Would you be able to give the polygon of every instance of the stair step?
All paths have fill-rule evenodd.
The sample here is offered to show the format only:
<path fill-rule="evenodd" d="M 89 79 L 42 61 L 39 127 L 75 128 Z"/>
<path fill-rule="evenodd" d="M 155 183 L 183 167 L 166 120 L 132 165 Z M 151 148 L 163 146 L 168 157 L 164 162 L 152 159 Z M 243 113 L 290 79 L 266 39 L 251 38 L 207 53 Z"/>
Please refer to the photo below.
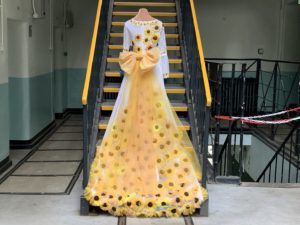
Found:
<path fill-rule="evenodd" d="M 185 94 L 185 89 L 182 85 L 172 84 L 166 84 L 165 86 L 168 94 Z M 103 89 L 105 93 L 118 93 L 120 88 L 121 83 L 106 83 Z"/>
<path fill-rule="evenodd" d="M 177 112 L 187 112 L 188 110 L 187 104 L 181 101 L 171 101 L 172 108 Z M 113 109 L 114 104 L 115 106 L 115 100 L 107 100 L 103 102 L 101 106 L 101 110 L 106 111 L 112 111 Z"/>
<path fill-rule="evenodd" d="M 176 5 L 175 3 L 169 2 L 171 3 L 167 2 L 114 2 L 114 6 L 129 6 L 146 7 L 175 7 Z"/>
<path fill-rule="evenodd" d="M 104 130 L 108 127 L 107 126 L 109 119 L 109 117 L 104 117 L 104 118 L 100 120 L 100 122 L 98 126 L 98 129 L 103 130 Z M 186 131 L 190 130 L 190 125 L 186 118 L 180 118 L 182 125 L 181 127 L 180 125 L 180 129 L 186 130 Z"/>
<path fill-rule="evenodd" d="M 110 37 L 113 38 L 123 38 L 123 33 L 110 33 Z M 179 38 L 179 34 L 166 34 L 166 38 L 169 39 L 177 39 Z"/>
<path fill-rule="evenodd" d="M 119 62 L 119 58 L 115 57 L 109 57 L 108 59 L 107 57 L 107 62 L 110 63 L 117 63 Z M 182 63 L 182 59 L 169 59 L 169 64 L 180 64 Z"/>
<path fill-rule="evenodd" d="M 123 48 L 123 46 L 121 45 L 109 45 L 109 49 L 116 50 L 122 50 Z M 180 50 L 180 46 L 167 46 L 167 50 L 170 51 L 178 51 Z"/>
<path fill-rule="evenodd" d="M 189 152 L 193 151 L 193 147 L 191 146 L 185 146 L 184 148 Z M 100 137 L 100 139 L 98 139 L 97 144 L 97 146 L 101 145 L 103 138 L 104 137 Z"/>
<path fill-rule="evenodd" d="M 119 71 L 106 71 L 105 74 L 106 77 L 120 77 L 121 75 Z M 183 78 L 184 74 L 179 72 L 176 72 L 172 73 L 172 71 L 169 75 L 169 78 Z"/>
<path fill-rule="evenodd" d="M 176 17 L 177 15 L 177 13 L 173 12 L 150 12 L 150 15 L 154 17 Z M 134 12 L 127 12 L 119 11 L 117 12 L 113 12 L 113 16 L 134 16 L 138 13 Z"/>
<path fill-rule="evenodd" d="M 178 23 L 163 23 L 163 26 L 166 27 L 177 27 L 178 25 Z M 125 22 L 112 22 L 112 26 L 120 26 L 118 27 L 123 26 L 124 26 Z"/>

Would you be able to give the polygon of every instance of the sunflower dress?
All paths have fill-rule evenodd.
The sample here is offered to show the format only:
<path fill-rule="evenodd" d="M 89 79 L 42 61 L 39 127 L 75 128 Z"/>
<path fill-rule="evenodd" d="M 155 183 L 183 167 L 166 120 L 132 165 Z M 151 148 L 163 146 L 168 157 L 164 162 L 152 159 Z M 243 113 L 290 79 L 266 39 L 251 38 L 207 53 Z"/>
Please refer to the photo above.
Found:
<path fill-rule="evenodd" d="M 169 77 L 169 67 L 166 43 L 165 32 L 162 22 L 156 19 L 151 21 L 138 21 L 130 18 L 124 26 L 123 50 L 120 54 L 119 61 L 121 69 L 125 72 L 118 95 L 101 144 L 97 145 L 96 154 L 91 166 L 88 184 L 84 191 L 84 195 L 91 205 L 98 207 L 116 216 L 129 216 L 158 217 L 162 216 L 173 217 L 192 214 L 207 197 L 207 192 L 200 184 L 202 176 L 200 164 L 187 132 L 179 127 L 182 125 L 176 113 L 172 108 L 165 89 L 164 79 Z"/>

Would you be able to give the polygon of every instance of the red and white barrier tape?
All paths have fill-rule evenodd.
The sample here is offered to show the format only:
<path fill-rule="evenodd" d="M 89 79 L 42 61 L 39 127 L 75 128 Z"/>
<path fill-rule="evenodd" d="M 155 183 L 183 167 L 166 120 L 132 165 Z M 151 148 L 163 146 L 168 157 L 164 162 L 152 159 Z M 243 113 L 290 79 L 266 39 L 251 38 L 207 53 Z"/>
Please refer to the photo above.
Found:
<path fill-rule="evenodd" d="M 233 121 L 234 120 L 240 120 L 245 123 L 254 124 L 283 124 L 292 122 L 300 119 L 300 116 L 292 118 L 287 119 L 275 120 L 270 121 L 262 120 L 257 120 L 257 118 L 263 118 L 272 117 L 284 114 L 290 112 L 300 111 L 300 107 L 296 107 L 288 110 L 283 111 L 270 114 L 256 116 L 246 117 L 239 117 L 221 116 L 215 116 L 216 119 L 229 120 Z"/>

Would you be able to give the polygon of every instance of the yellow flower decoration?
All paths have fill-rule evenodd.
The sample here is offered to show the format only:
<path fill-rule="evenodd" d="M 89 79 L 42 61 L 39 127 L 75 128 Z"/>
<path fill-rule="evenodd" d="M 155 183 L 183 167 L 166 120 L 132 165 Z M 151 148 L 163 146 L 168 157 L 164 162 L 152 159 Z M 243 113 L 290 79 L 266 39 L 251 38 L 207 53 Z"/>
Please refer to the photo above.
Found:
<path fill-rule="evenodd" d="M 160 36 L 158 34 L 154 34 L 152 37 L 152 42 L 153 44 L 157 44 L 159 42 Z"/>
<path fill-rule="evenodd" d="M 133 47 L 133 51 L 137 53 L 139 53 L 143 50 L 142 49 L 140 46 L 136 45 Z"/>
<path fill-rule="evenodd" d="M 149 37 L 145 37 L 143 41 L 144 44 L 147 45 L 150 43 L 151 39 Z"/>
<path fill-rule="evenodd" d="M 103 211 L 107 211 L 109 208 L 109 204 L 105 202 L 104 203 L 100 205 L 100 207 Z"/>
<path fill-rule="evenodd" d="M 192 214 L 194 210 L 193 210 L 192 206 L 188 203 L 185 203 L 182 208 L 182 214 L 187 216 L 188 215 Z"/>
<path fill-rule="evenodd" d="M 171 202 L 169 198 L 160 198 L 157 202 L 158 206 L 160 206 L 166 208 L 171 204 Z"/>
<path fill-rule="evenodd" d="M 148 36 L 152 36 L 153 32 L 154 31 L 150 28 L 146 28 L 144 31 L 145 35 Z"/>
<path fill-rule="evenodd" d="M 138 41 L 136 42 L 141 41 L 142 37 L 140 34 L 137 34 L 136 36 L 135 34 L 134 41 Z"/>
<path fill-rule="evenodd" d="M 125 202 L 130 201 L 136 196 L 136 193 L 131 193 L 129 194 L 128 194 L 124 197 L 124 201 L 127 201 Z"/>
<path fill-rule="evenodd" d="M 161 24 L 155 24 L 153 27 L 154 32 L 159 32 L 161 28 Z"/>
<path fill-rule="evenodd" d="M 153 125 L 153 129 L 156 133 L 157 132 L 161 129 L 161 125 L 158 123 L 154 123 Z"/>
<path fill-rule="evenodd" d="M 155 202 L 156 203 L 155 199 L 152 199 L 150 198 L 144 201 L 144 206 L 149 208 L 153 208 L 152 209 L 156 207 L 156 206 Z"/>
<path fill-rule="evenodd" d="M 160 108 L 164 106 L 164 102 L 162 101 L 158 101 L 160 102 L 156 102 L 155 106 L 158 108 Z"/>
<path fill-rule="evenodd" d="M 148 44 L 146 47 L 147 50 L 151 50 L 153 47 L 153 45 L 152 44 Z"/>
<path fill-rule="evenodd" d="M 92 199 L 91 204 L 94 206 L 100 206 L 100 198 L 97 196 L 96 196 Z"/>
<path fill-rule="evenodd" d="M 84 191 L 84 196 L 88 201 L 92 198 L 91 191 L 90 187 L 87 186 Z"/>

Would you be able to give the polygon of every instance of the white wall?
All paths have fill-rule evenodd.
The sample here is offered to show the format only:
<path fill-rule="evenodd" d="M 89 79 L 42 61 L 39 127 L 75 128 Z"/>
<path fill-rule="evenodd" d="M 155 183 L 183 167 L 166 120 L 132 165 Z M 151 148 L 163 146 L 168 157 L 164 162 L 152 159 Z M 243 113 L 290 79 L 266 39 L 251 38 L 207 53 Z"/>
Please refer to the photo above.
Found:
<path fill-rule="evenodd" d="M 8 71 L 7 62 L 7 38 L 5 34 L 7 33 L 7 22 L 6 24 L 7 11 L 6 9 L 7 5 L 6 1 L 3 1 L 3 8 L 4 6 L 3 14 L 4 12 L 3 18 L 4 22 L 3 20 L 4 28 L 3 26 L 4 36 L 4 46 L 3 51 L 0 51 L 0 84 L 9 82 L 8 81 L 8 74 L 7 69 Z"/>
<path fill-rule="evenodd" d="M 74 18 L 74 27 L 68 30 L 68 37 L 67 41 L 68 45 L 68 68 L 86 68 L 87 64 L 88 56 L 90 48 L 90 44 L 92 36 L 93 28 L 98 0 L 92 0 L 86 1 L 83 5 L 81 0 L 73 0 L 69 2 L 70 11 L 72 11 Z"/>
<path fill-rule="evenodd" d="M 198 16 L 205 53 L 205 57 L 233 58 L 242 58 L 261 57 L 269 59 L 279 59 L 300 60 L 300 43 L 299 39 L 300 33 L 300 6 L 296 4 L 297 0 L 284 0 L 284 4 L 281 8 L 281 0 L 228 0 L 224 1 L 216 0 L 203 0 L 196 3 Z M 264 56 L 258 55 L 257 48 L 264 48 Z M 286 33 L 285 38 L 281 38 L 281 33 Z M 280 25 L 283 20 L 283 26 Z"/>
<path fill-rule="evenodd" d="M 28 69 L 28 59 L 29 61 L 28 52 L 28 24 L 24 22 L 16 20 L 10 20 L 10 18 L 7 22 L 8 26 L 7 33 L 8 38 L 9 36 L 7 48 L 9 50 L 8 53 L 8 75 L 14 77 L 28 77 L 29 72 Z"/>
<path fill-rule="evenodd" d="M 10 76 L 19 77 L 20 74 L 23 78 L 25 73 L 29 77 L 30 77 L 47 73 L 52 72 L 52 51 L 53 50 L 49 49 L 50 45 L 50 0 L 45 0 L 46 14 L 45 18 L 37 19 L 32 19 L 32 9 L 31 0 L 7 0 L 7 18 L 10 20 L 16 21 L 16 23 L 22 23 L 23 28 L 22 29 L 23 33 L 18 35 L 24 37 L 22 41 L 25 46 L 28 50 L 28 58 L 27 65 L 23 65 L 19 68 L 24 70 L 14 74 L 14 72 L 8 75 Z M 14 51 L 17 49 L 9 49 L 11 55 L 15 55 L 19 53 Z M 29 26 L 33 27 L 32 28 L 32 35 L 33 36 L 29 37 Z M 14 60 L 14 57 L 9 58 Z M 20 30 L 15 32 L 20 32 Z"/>

